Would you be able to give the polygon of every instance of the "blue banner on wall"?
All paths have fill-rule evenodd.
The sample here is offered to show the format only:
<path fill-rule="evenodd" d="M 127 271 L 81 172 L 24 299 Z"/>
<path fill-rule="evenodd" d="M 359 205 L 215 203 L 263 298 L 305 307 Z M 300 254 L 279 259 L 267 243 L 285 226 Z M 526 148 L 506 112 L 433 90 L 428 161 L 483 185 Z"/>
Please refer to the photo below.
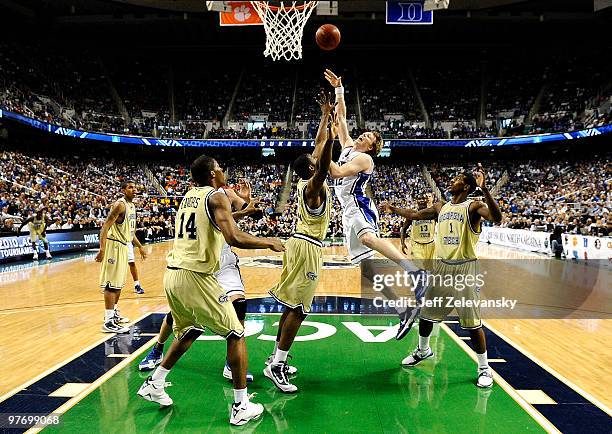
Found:
<path fill-rule="evenodd" d="M 386 24 L 403 25 L 429 25 L 433 24 L 433 11 L 425 11 L 423 6 L 424 0 L 401 1 L 395 0 L 387 0 L 386 5 Z"/>
<path fill-rule="evenodd" d="M 236 140 L 232 139 L 224 140 L 217 139 L 211 140 L 163 139 L 109 134 L 76 130 L 46 123 L 18 114 L 6 111 L 0 110 L 0 118 L 10 119 L 50 133 L 79 139 L 138 145 L 167 147 L 250 147 L 271 148 L 294 147 L 314 147 L 314 139 L 283 139 L 245 140 Z M 395 139 L 385 140 L 385 146 L 392 148 L 415 147 L 464 147 L 469 148 L 526 145 L 577 139 L 612 133 L 612 125 L 565 133 L 542 134 L 513 137 L 462 139 Z"/>
<path fill-rule="evenodd" d="M 99 229 L 89 229 L 91 230 L 63 232 L 47 232 L 47 239 L 50 245 L 50 249 L 51 253 L 78 251 L 99 247 Z M 31 259 L 33 254 L 32 245 L 29 234 L 15 236 L 4 236 L 0 237 L 0 264 L 15 260 L 26 259 Z M 42 249 L 42 243 L 40 243 L 39 250 Z"/>

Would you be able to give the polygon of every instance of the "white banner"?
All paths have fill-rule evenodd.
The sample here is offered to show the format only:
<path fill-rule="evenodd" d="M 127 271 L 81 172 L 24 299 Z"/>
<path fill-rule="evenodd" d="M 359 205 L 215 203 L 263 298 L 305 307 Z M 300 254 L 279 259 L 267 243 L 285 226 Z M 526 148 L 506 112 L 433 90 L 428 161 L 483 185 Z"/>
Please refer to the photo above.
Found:
<path fill-rule="evenodd" d="M 550 233 L 515 229 L 492 227 L 483 227 L 479 240 L 481 242 L 488 242 L 492 244 L 510 247 L 532 252 L 551 254 L 550 241 Z"/>
<path fill-rule="evenodd" d="M 569 258 L 586 260 L 587 259 L 612 259 L 612 237 L 598 237 L 567 234 L 563 234 L 563 246 L 565 255 Z"/>

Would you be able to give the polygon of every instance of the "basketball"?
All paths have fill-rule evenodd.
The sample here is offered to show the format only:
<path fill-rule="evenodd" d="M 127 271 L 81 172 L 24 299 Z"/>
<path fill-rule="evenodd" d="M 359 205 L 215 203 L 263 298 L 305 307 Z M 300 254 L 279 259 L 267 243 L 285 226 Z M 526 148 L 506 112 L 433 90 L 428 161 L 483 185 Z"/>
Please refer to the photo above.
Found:
<path fill-rule="evenodd" d="M 324 24 L 317 29 L 316 36 L 316 41 L 318 46 L 323 50 L 329 51 L 335 49 L 339 44 L 341 40 L 341 34 L 339 30 L 335 25 L 329 24 Z"/>

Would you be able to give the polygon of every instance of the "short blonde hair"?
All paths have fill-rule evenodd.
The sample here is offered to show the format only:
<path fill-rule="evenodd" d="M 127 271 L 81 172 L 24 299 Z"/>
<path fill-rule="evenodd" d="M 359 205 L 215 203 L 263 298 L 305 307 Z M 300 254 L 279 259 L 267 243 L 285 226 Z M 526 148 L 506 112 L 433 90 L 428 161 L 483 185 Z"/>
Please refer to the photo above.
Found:
<path fill-rule="evenodd" d="M 368 152 L 373 157 L 378 156 L 380 153 L 383 147 L 384 143 L 382 136 L 379 131 L 372 131 L 373 136 L 374 135 L 375 139 L 374 143 L 371 145 L 373 146 L 372 150 Z"/>

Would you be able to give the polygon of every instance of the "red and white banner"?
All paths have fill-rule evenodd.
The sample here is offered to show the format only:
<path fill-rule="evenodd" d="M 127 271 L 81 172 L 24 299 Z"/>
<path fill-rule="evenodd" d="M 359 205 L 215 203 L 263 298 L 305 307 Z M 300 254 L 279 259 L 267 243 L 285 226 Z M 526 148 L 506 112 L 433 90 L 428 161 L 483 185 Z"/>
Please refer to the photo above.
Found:
<path fill-rule="evenodd" d="M 232 12 L 220 12 L 220 26 L 236 26 L 259 25 L 263 24 L 258 14 L 249 1 L 231 1 L 229 3 L 232 8 Z"/>

